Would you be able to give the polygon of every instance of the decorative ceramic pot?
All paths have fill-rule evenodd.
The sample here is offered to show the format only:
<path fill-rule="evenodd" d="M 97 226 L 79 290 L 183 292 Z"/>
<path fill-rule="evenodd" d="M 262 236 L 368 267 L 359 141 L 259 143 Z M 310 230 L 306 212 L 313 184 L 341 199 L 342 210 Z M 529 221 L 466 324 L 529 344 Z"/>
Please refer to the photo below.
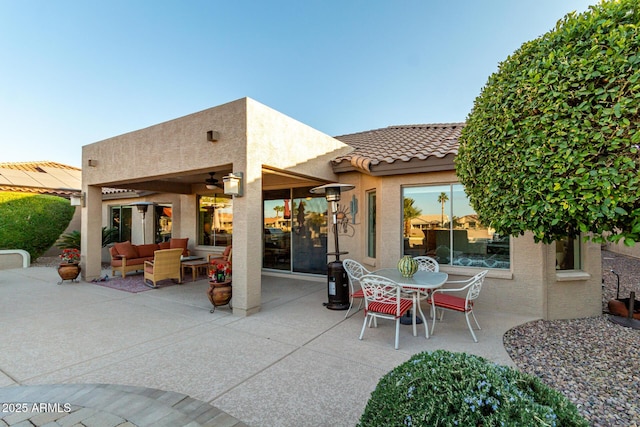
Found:
<path fill-rule="evenodd" d="M 397 267 L 399 271 L 403 277 L 411 277 L 415 274 L 418 269 L 418 263 L 413 257 L 409 255 L 405 255 L 398 261 Z"/>
<path fill-rule="evenodd" d="M 57 284 L 61 284 L 65 280 L 69 280 L 73 281 L 77 278 L 81 271 L 81 268 L 79 264 L 67 263 L 61 263 L 58 268 L 58 274 L 62 280 Z"/>
<path fill-rule="evenodd" d="M 211 281 L 210 286 L 207 292 L 208 297 L 211 303 L 214 307 L 229 304 L 232 297 L 232 286 L 230 281 L 223 283 Z"/>

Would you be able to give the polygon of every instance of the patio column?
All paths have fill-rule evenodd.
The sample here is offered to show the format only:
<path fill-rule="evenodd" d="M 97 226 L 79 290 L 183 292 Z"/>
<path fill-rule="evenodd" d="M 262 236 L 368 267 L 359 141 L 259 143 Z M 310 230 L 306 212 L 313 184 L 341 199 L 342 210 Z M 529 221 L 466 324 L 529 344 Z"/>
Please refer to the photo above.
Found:
<path fill-rule="evenodd" d="M 89 186 L 83 189 L 84 205 L 82 206 L 81 221 L 81 257 L 82 277 L 85 281 L 89 281 L 95 278 L 99 278 L 101 274 L 102 222 L 102 194 L 101 187 Z"/>
<path fill-rule="evenodd" d="M 241 166 L 234 164 L 234 171 L 244 171 L 244 197 L 234 197 L 233 207 L 233 315 L 247 316 L 260 311 L 261 299 L 261 285 L 262 247 L 261 243 L 262 233 L 262 178 L 261 165 L 257 164 L 242 170 Z"/>

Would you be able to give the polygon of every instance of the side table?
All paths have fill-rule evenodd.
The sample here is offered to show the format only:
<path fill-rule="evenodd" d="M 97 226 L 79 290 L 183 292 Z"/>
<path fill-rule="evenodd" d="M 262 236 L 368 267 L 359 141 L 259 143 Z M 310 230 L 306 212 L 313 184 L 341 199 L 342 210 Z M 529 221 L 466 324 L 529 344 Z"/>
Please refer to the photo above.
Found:
<path fill-rule="evenodd" d="M 189 260 L 181 262 L 181 271 L 183 279 L 184 280 L 185 273 L 185 269 L 190 268 L 192 273 L 192 281 L 195 281 L 197 274 L 200 269 L 205 269 L 205 274 L 208 267 L 208 263 L 206 260 L 200 259 L 198 260 Z"/>
<path fill-rule="evenodd" d="M 222 282 L 209 281 L 209 288 L 207 291 L 207 295 L 213 307 L 210 311 L 210 313 L 214 313 L 217 306 L 227 305 L 228 303 L 229 308 L 233 309 L 231 301 L 232 297 L 232 282 L 230 278 L 229 278 Z"/>

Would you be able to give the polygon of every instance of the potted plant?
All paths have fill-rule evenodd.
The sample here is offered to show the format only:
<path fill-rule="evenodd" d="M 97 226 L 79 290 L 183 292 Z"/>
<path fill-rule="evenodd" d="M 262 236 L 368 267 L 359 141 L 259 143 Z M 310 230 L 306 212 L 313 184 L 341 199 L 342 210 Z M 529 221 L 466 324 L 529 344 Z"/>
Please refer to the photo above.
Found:
<path fill-rule="evenodd" d="M 213 306 L 212 313 L 215 311 L 215 307 L 228 304 L 231 308 L 232 288 L 231 281 L 228 277 L 231 273 L 230 263 L 226 262 L 213 264 L 211 267 L 210 274 L 210 286 L 207 292 L 209 299 Z"/>
<path fill-rule="evenodd" d="M 70 280 L 72 281 L 76 279 L 80 273 L 81 269 L 79 264 L 80 260 L 80 250 L 73 248 L 69 248 L 67 249 L 63 249 L 62 253 L 60 254 L 61 262 L 58 268 L 58 273 L 61 279 L 61 281 L 57 283 L 60 284 L 65 280 Z"/>
<path fill-rule="evenodd" d="M 61 258 L 63 264 L 78 264 L 80 261 L 80 251 L 77 249 L 73 248 L 69 248 L 67 249 L 63 249 L 63 250 L 59 257 Z"/>

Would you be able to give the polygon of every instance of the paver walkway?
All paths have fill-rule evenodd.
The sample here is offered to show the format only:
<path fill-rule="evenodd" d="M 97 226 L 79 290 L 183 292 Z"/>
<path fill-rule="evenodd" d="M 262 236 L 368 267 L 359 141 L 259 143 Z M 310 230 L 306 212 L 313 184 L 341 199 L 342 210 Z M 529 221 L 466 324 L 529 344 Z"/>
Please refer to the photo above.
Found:
<path fill-rule="evenodd" d="M 2 411 L 7 410 L 14 412 L 0 412 L 0 426 L 85 426 L 122 427 L 164 426 L 171 427 L 181 426 L 242 427 L 246 425 L 210 404 L 192 398 L 183 394 L 142 387 L 110 385 L 61 384 L 57 385 L 22 386 L 0 388 L 0 402 Z"/>

